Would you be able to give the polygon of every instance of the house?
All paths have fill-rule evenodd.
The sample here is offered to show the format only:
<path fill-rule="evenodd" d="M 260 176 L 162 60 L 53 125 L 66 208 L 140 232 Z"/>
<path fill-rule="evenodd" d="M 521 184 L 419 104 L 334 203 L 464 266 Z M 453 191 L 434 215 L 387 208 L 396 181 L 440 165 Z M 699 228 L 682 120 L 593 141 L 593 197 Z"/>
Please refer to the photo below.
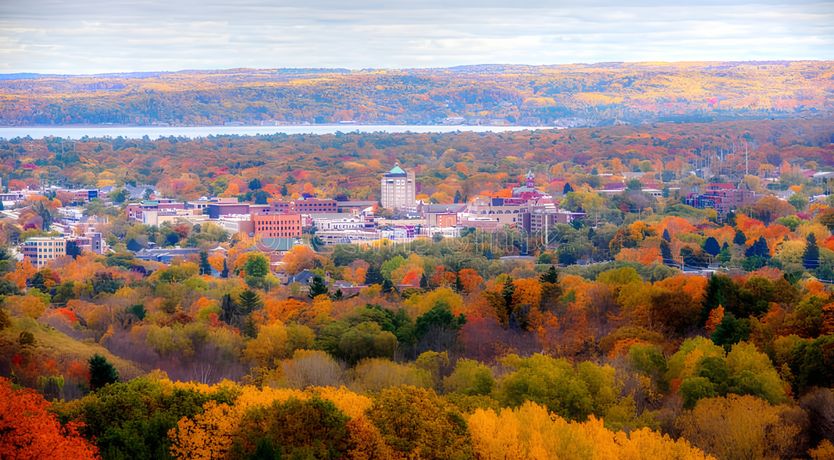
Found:
<path fill-rule="evenodd" d="M 308 286 L 316 275 L 315 273 L 309 270 L 305 269 L 298 273 L 289 277 L 286 284 L 298 283 L 304 285 Z"/>
<path fill-rule="evenodd" d="M 332 283 L 331 290 L 335 293 L 340 291 L 343 298 L 352 297 L 358 295 L 363 288 L 368 287 L 365 285 L 355 285 L 349 282 L 342 280 L 337 280 Z"/>

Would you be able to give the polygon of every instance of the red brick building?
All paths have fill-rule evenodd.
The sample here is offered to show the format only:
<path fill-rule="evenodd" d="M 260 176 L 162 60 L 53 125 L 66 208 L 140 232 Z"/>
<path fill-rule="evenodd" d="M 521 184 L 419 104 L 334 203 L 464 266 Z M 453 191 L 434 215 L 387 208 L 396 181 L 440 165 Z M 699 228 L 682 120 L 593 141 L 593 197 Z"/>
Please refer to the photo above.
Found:
<path fill-rule="evenodd" d="M 273 238 L 293 238 L 300 237 L 302 233 L 302 227 L 301 214 L 280 214 L 258 215 L 253 215 L 252 218 L 254 226 L 254 233 L 256 237 Z"/>
<path fill-rule="evenodd" d="M 338 213 L 337 201 L 330 199 L 307 198 L 302 200 L 296 200 L 288 202 L 280 201 L 275 201 L 270 204 L 272 213 L 295 213 L 306 214 L 329 213 Z"/>

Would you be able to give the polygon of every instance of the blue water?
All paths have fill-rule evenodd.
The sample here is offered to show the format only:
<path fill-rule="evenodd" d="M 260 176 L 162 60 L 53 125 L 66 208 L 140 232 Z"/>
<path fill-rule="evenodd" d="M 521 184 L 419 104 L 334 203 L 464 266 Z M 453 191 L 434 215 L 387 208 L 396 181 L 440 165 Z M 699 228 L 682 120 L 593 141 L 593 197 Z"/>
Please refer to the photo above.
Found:
<path fill-rule="evenodd" d="M 0 138 L 7 139 L 30 136 L 37 139 L 51 136 L 75 139 L 85 137 L 111 137 L 140 138 L 147 136 L 152 139 L 171 136 L 193 138 L 206 137 L 210 135 L 264 135 L 280 133 L 289 134 L 325 134 L 357 132 L 369 133 L 373 132 L 396 133 L 442 133 L 462 131 L 469 132 L 499 132 L 540 129 L 547 129 L 547 127 L 497 126 L 437 125 L 343 125 L 304 125 L 282 126 L 210 126 L 188 127 L 128 126 L 46 126 L 0 127 Z"/>

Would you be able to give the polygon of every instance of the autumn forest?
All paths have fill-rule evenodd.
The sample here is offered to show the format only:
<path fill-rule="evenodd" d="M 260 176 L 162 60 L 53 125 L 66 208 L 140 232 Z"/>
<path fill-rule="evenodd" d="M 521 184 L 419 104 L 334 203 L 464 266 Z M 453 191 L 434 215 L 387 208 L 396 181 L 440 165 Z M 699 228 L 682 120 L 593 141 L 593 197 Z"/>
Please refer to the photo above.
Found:
<path fill-rule="evenodd" d="M 121 124 L 221 125 L 226 123 L 261 124 L 288 124 L 353 122 L 367 124 L 436 124 L 440 123 L 539 126 L 590 126 L 659 121 L 712 121 L 769 117 L 817 116 L 833 112 L 831 62 L 809 61 L 770 61 L 760 62 L 623 63 L 544 66 L 468 66 L 434 69 L 384 70 L 293 69 L 160 72 L 82 76 L 10 74 L 0 79 L 0 125 Z"/>
<path fill-rule="evenodd" d="M 131 73 L 78 76 L 9 74 L 0 77 L 0 126 L 50 125 L 397 124 L 461 124 L 453 133 L 338 132 L 334 134 L 180 137 L 0 137 L 0 459 L 88 459 L 338 459 L 721 459 L 834 458 L 834 71 L 831 61 L 770 61 L 486 66 L 401 70 L 278 69 Z M 466 130 L 467 124 L 516 125 L 530 129 L 479 133 Z M 385 207 L 385 194 L 410 180 L 397 191 L 405 201 Z"/>

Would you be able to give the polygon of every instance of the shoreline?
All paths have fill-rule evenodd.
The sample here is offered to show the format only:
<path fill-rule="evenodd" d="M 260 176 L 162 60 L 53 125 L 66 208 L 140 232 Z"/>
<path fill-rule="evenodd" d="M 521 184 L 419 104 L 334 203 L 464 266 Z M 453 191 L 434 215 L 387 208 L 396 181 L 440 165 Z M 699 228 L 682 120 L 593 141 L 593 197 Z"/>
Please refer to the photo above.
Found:
<path fill-rule="evenodd" d="M 225 125 L 205 126 L 147 126 L 125 125 L 45 125 L 23 126 L 0 126 L 0 138 L 7 139 L 30 136 L 35 139 L 47 137 L 62 137 L 72 139 L 78 139 L 86 136 L 91 138 L 110 137 L 120 137 L 137 139 L 147 136 L 153 139 L 172 136 L 179 137 L 197 138 L 215 135 L 271 135 L 280 134 L 295 135 L 300 134 L 321 135 L 341 133 L 439 133 L 464 132 L 499 132 L 533 130 L 565 129 L 557 126 L 465 125 L 388 125 L 366 124 L 330 124 L 314 125 L 257 125 L 229 126 Z"/>

